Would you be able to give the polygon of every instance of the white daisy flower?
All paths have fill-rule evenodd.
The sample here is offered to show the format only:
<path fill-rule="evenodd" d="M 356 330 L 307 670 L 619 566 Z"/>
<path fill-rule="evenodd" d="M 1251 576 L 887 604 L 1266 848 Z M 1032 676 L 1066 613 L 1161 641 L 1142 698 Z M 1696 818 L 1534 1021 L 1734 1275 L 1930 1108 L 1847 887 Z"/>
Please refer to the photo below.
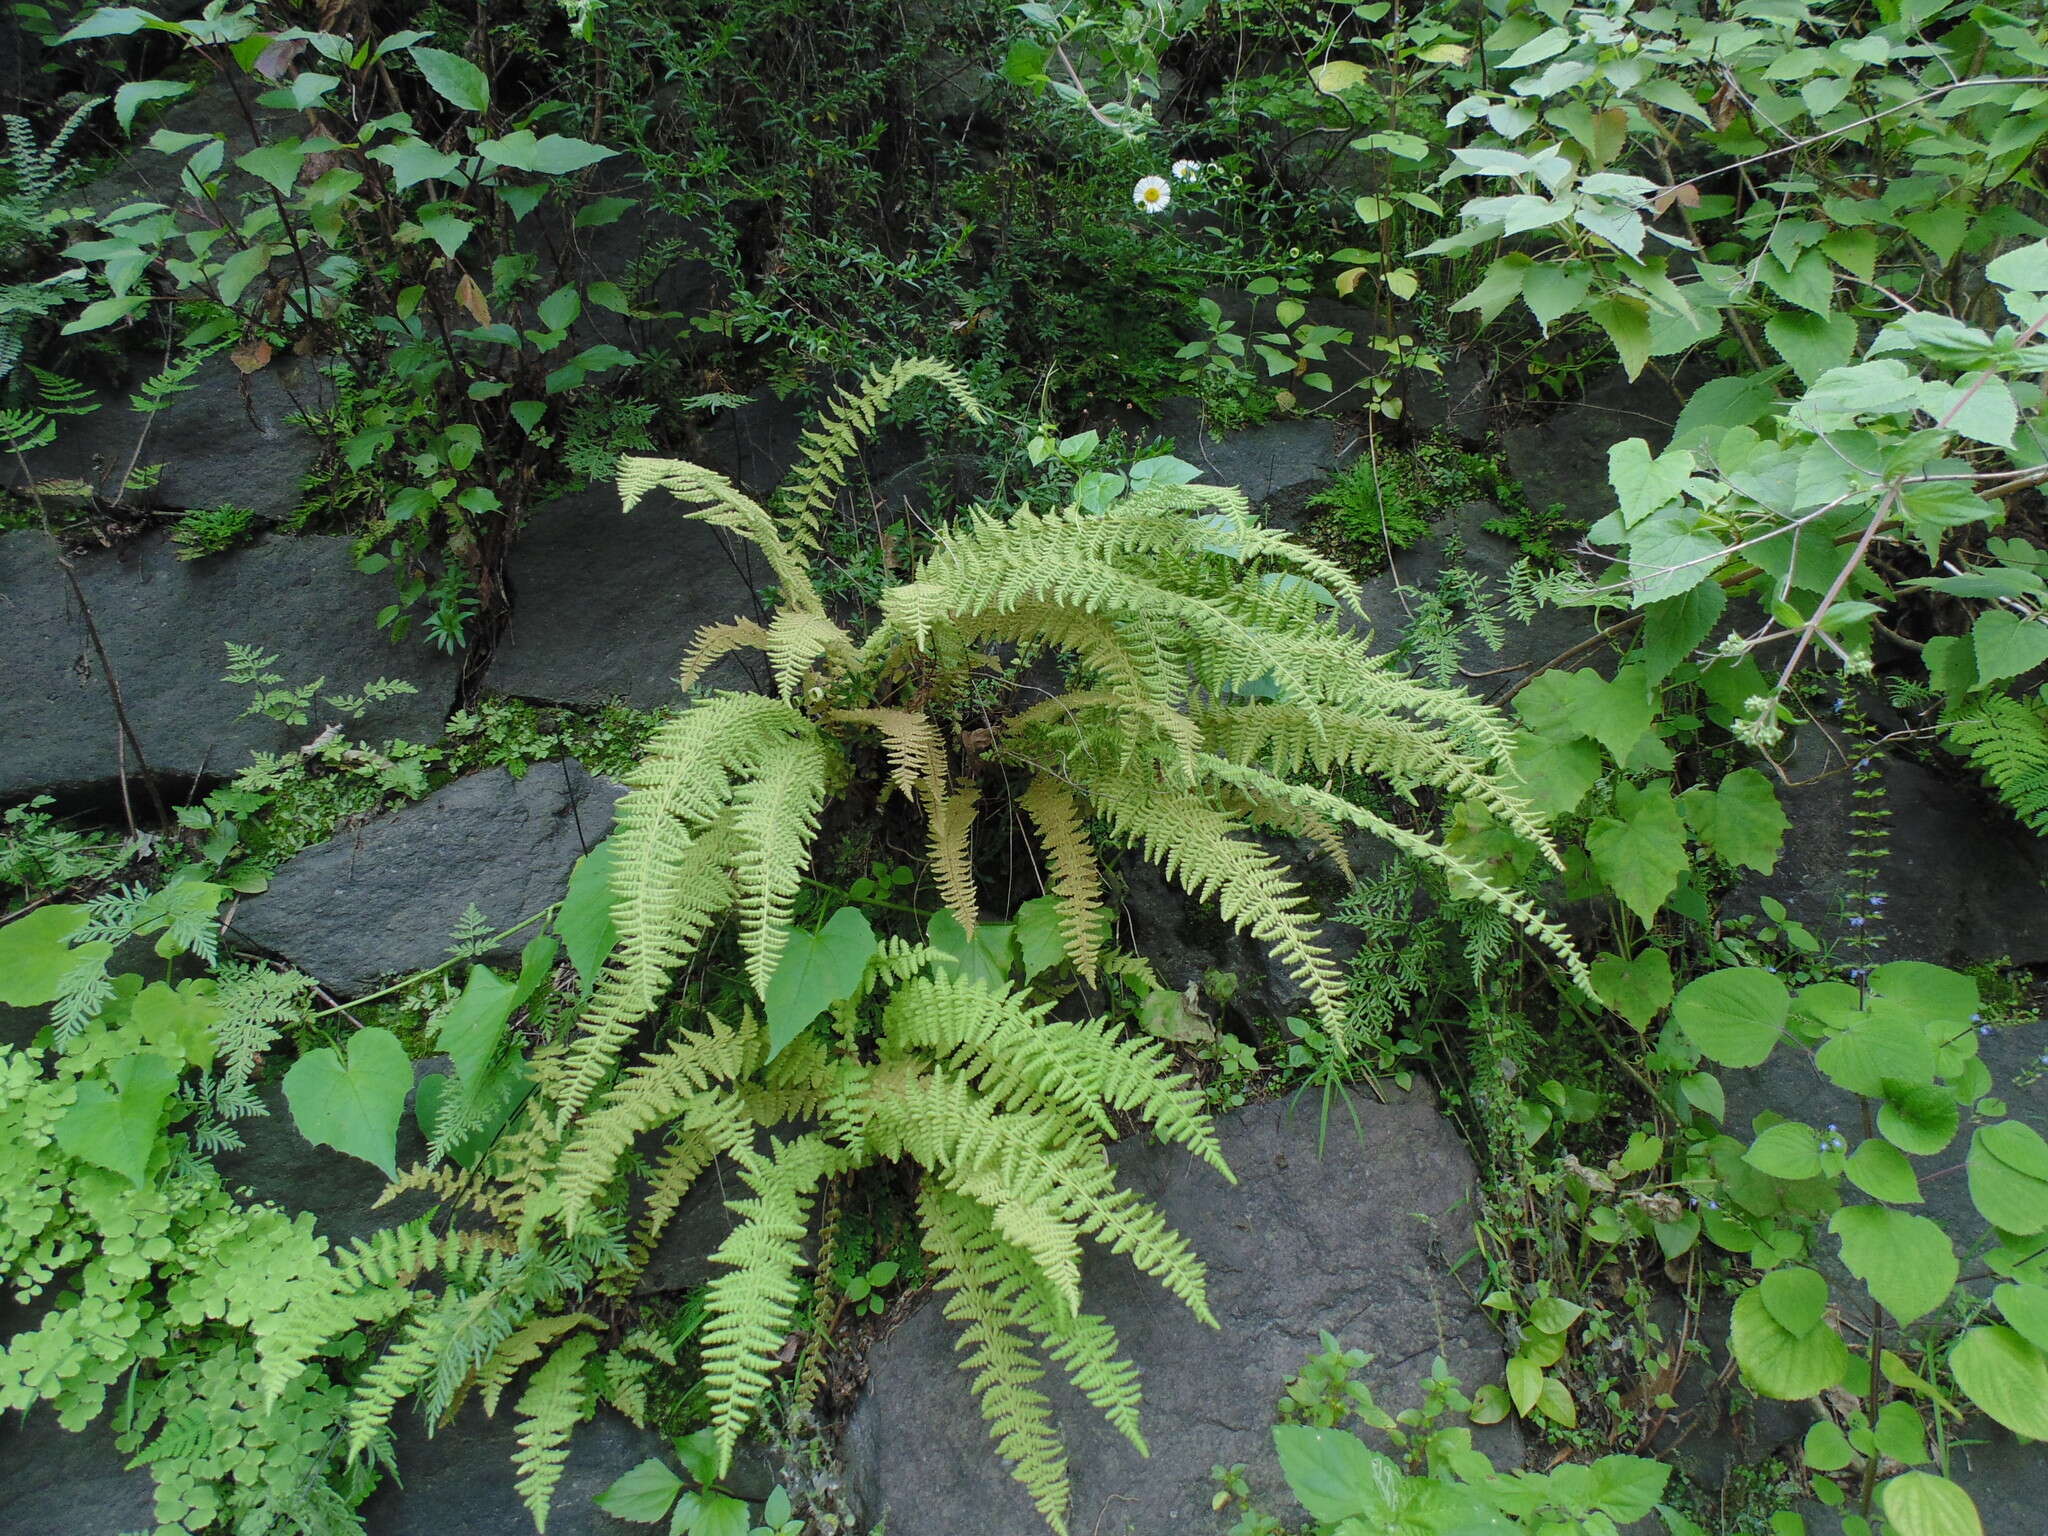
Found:
<path fill-rule="evenodd" d="M 1158 176 L 1147 176 L 1138 181 L 1133 190 L 1133 202 L 1141 210 L 1154 214 L 1164 212 L 1170 206 L 1172 195 L 1171 187 L 1166 179 Z"/>
<path fill-rule="evenodd" d="M 1184 182 L 1192 182 L 1198 179 L 1204 169 L 1204 163 L 1191 159 L 1182 159 L 1174 162 L 1171 168 L 1171 174 L 1176 181 Z"/>

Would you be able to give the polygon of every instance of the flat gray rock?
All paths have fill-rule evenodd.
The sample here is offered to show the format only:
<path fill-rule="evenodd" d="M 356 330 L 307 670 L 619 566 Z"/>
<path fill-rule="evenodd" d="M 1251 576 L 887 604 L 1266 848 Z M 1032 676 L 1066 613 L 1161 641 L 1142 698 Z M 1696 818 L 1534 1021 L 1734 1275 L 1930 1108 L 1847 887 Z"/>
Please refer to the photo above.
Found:
<path fill-rule="evenodd" d="M 1201 469 L 1201 482 L 1238 488 L 1271 526 L 1297 532 L 1308 520 L 1307 502 L 1351 456 L 1348 437 L 1333 421 L 1321 418 L 1279 420 L 1222 434 L 1213 434 L 1201 423 L 1199 407 L 1195 401 L 1172 401 L 1155 426 L 1158 431 L 1175 439 L 1177 456 Z"/>
<path fill-rule="evenodd" d="M 2048 964 L 2048 843 L 2015 822 L 1980 789 L 1906 759 L 1883 760 L 1884 807 L 1888 811 L 1889 855 L 1879 867 L 1878 887 L 1887 895 L 1881 916 L 1871 922 L 1876 958 L 1954 965 L 2003 956 L 2020 965 Z M 1845 900 L 1851 892 L 1847 872 L 1861 854 L 1854 813 L 1868 805 L 1854 796 L 1856 745 L 1823 725 L 1803 725 L 1785 766 L 1794 783 L 1776 786 L 1790 826 L 1779 862 L 1770 876 L 1748 875 L 1723 905 L 1730 914 L 1755 913 L 1760 896 L 1774 896 L 1822 939 L 1844 939 Z"/>
<path fill-rule="evenodd" d="M 398 1478 L 388 1478 L 362 1507 L 366 1536 L 525 1536 L 535 1528 L 518 1495 L 512 1456 L 516 1448 L 516 1386 L 491 1419 L 482 1415 L 480 1402 L 473 1394 L 451 1424 L 430 1435 L 409 1401 L 401 1403 L 396 1417 Z M 651 1457 L 677 1465 L 672 1451 L 659 1433 L 635 1426 L 608 1408 L 573 1432 L 566 1468 L 553 1496 L 546 1526 L 551 1536 L 620 1536 L 648 1528 L 623 1522 L 600 1510 L 593 1501 L 620 1476 Z"/>
<path fill-rule="evenodd" d="M 1211 1512 L 1211 1466 L 1244 1463 L 1263 1506 L 1282 1512 L 1292 1508 L 1271 1449 L 1275 1405 L 1287 1382 L 1319 1348 L 1319 1330 L 1377 1357 L 1364 1376 L 1382 1405 L 1397 1410 L 1418 1401 L 1417 1385 L 1439 1353 L 1470 1388 L 1498 1379 L 1504 1363 L 1497 1335 L 1447 1267 L 1470 1247 L 1473 1167 L 1465 1147 L 1426 1094 L 1413 1092 L 1383 1105 L 1357 1094 L 1361 1137 L 1341 1108 L 1333 1109 L 1324 1153 L 1318 1157 L 1315 1102 L 1258 1104 L 1218 1120 L 1225 1155 L 1240 1181 L 1234 1188 L 1182 1151 L 1129 1141 L 1113 1153 L 1127 1184 L 1153 1197 L 1208 1265 L 1209 1300 L 1223 1328 L 1212 1332 L 1124 1260 L 1091 1253 L 1083 1286 L 1087 1308 L 1107 1314 L 1145 1378 L 1145 1459 L 1068 1388 L 1056 1367 L 1048 1383 L 1072 1463 L 1071 1529 L 1097 1536 L 1208 1536 L 1225 1531 L 1235 1516 Z M 864 1521 L 886 1520 L 890 1536 L 1023 1536 L 1044 1526 L 994 1450 L 955 1351 L 956 1332 L 929 1298 L 871 1353 L 867 1386 L 844 1435 L 847 1493 Z"/>
<path fill-rule="evenodd" d="M 114 1536 L 156 1528 L 154 1481 L 147 1469 L 127 1470 L 128 1457 L 116 1448 L 113 1430 L 105 1417 L 76 1434 L 63 1429 L 49 1405 L 41 1405 L 27 1415 L 0 1415 L 0 1530 L 11 1536 Z"/>
<path fill-rule="evenodd" d="M 276 872 L 267 891 L 240 904 L 231 933 L 241 944 L 281 956 L 340 995 L 368 992 L 379 979 L 432 967 L 446 958 L 449 937 L 473 902 L 497 932 L 560 900 L 574 861 L 607 834 L 622 786 L 593 777 L 572 760 L 536 764 L 519 780 L 500 767 L 475 774 L 294 856 Z M 536 930 L 529 929 L 484 958 L 509 959 Z"/>
<path fill-rule="evenodd" d="M 136 507 L 189 510 L 236 506 L 274 522 L 289 516 L 301 502 L 301 481 L 321 451 L 316 435 L 292 418 L 332 407 L 333 387 L 310 362 L 287 356 L 252 374 L 242 375 L 223 355 L 202 364 L 188 389 L 174 396 L 166 408 L 150 416 L 133 411 L 128 403 L 135 387 L 150 375 L 140 368 L 124 387 L 96 390 L 99 408 L 90 414 L 58 418 L 58 436 L 50 446 L 27 455 L 28 476 L 11 456 L 0 468 L 0 483 L 19 492 L 26 483 L 84 482 L 98 497 Z M 161 474 L 145 488 L 124 491 L 130 468 L 162 465 Z"/>
<path fill-rule="evenodd" d="M 164 777 L 165 799 L 181 798 L 194 777 L 226 778 L 245 765 L 251 751 L 284 752 L 306 744 L 333 722 L 358 739 L 430 741 L 438 737 L 459 681 L 460 661 L 418 644 L 392 646 L 373 624 L 376 611 L 391 598 L 388 578 L 358 573 L 346 538 L 268 538 L 249 548 L 186 562 L 165 536 L 148 535 L 112 549 L 73 557 L 79 582 L 151 769 Z M 106 677 L 50 540 L 38 532 L 0 534 L 0 627 L 9 637 L 9 677 L 0 694 L 0 802 L 46 791 L 64 797 L 106 793 L 119 780 L 118 726 Z M 223 683 L 227 640 L 254 645 L 279 656 L 274 669 L 292 687 L 325 676 L 325 692 L 352 693 L 379 676 L 410 682 L 418 692 L 382 701 L 351 722 L 317 701 L 309 725 L 295 727 L 243 714 L 253 690 Z"/>
<path fill-rule="evenodd" d="M 1571 517 L 1589 525 L 1615 509 L 1616 501 L 1608 480 L 1608 450 L 1630 437 L 1642 437 L 1656 450 L 1667 442 L 1682 405 L 1682 394 L 1648 372 L 1633 383 L 1617 368 L 1594 384 L 1579 403 L 1557 410 L 1539 422 L 1511 429 L 1502 438 L 1508 463 L 1534 510 L 1561 504 Z"/>
<path fill-rule="evenodd" d="M 617 699 L 647 709 L 681 705 L 677 681 L 681 665 L 700 626 L 764 614 L 755 589 L 773 578 L 755 548 L 744 540 L 691 518 L 665 493 L 651 493 L 630 515 L 622 513 L 616 488 L 604 483 L 546 504 L 533 515 L 513 547 L 510 564 L 514 612 L 493 654 L 486 682 L 495 693 L 583 706 Z M 766 684 L 765 661 L 754 653 L 721 662 L 703 686 L 745 688 Z"/>

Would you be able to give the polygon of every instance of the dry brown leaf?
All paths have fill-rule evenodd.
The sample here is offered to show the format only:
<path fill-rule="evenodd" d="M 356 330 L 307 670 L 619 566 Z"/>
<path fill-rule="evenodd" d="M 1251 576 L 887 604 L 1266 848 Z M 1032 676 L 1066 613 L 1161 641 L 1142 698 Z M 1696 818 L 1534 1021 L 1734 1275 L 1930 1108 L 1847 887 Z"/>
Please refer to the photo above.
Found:
<path fill-rule="evenodd" d="M 243 374 L 250 374 L 266 366 L 273 357 L 273 348 L 269 341 L 260 337 L 244 340 L 229 353 L 231 363 Z"/>
<path fill-rule="evenodd" d="M 471 275 L 464 273 L 456 285 L 455 292 L 456 299 L 479 326 L 488 326 L 492 321 L 484 294 Z"/>

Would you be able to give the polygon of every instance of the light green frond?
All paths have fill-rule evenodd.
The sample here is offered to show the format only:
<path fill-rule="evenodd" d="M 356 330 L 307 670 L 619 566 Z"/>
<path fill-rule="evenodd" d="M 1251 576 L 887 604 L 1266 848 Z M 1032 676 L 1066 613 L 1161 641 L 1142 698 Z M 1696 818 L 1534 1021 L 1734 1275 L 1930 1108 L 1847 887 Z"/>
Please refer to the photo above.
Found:
<path fill-rule="evenodd" d="M 586 1326 L 602 1331 L 605 1325 L 598 1319 L 582 1312 L 572 1312 L 532 1319 L 515 1330 L 491 1355 L 477 1373 L 475 1383 L 486 1416 L 494 1416 L 502 1394 L 516 1374 L 539 1358 L 558 1339 L 577 1328 Z"/>
<path fill-rule="evenodd" d="M 701 521 L 737 532 L 760 548 L 780 586 L 785 606 L 816 614 L 824 611 L 801 556 L 787 548 L 768 513 L 721 474 L 687 461 L 625 456 L 619 460 L 618 483 L 625 509 L 629 513 L 649 491 L 663 488 L 689 509 L 687 514 Z"/>
<path fill-rule="evenodd" d="M 1012 1464 L 1012 1475 L 1027 1490 L 1037 1510 L 1057 1536 L 1069 1536 L 1065 1518 L 1069 1499 L 1067 1459 L 1046 1398 L 1036 1385 L 1045 1374 L 1019 1324 L 1014 1298 L 1022 1283 L 1016 1265 L 1003 1263 L 987 1213 L 971 1202 L 927 1182 L 918 1200 L 924 1245 L 933 1262 L 936 1286 L 946 1294 L 944 1316 L 962 1327 L 957 1347 L 999 1454 Z"/>
<path fill-rule="evenodd" d="M 1032 822 L 1049 866 L 1051 890 L 1059 904 L 1060 927 L 1068 956 L 1083 979 L 1093 982 L 1102 942 L 1103 886 L 1095 851 L 1084 830 L 1078 806 L 1064 785 L 1050 775 L 1036 774 L 1019 800 Z"/>
<path fill-rule="evenodd" d="M 807 725 L 807 733 L 785 743 L 761 765 L 757 776 L 736 786 L 732 793 L 734 846 L 732 866 L 742 947 L 756 995 L 764 997 L 788 939 L 796 894 L 810 859 L 810 846 L 816 835 L 832 759 L 827 743 Z"/>
<path fill-rule="evenodd" d="M 1505 914 L 1531 937 L 1551 951 L 1585 995 L 1597 998 L 1582 958 L 1567 934 L 1524 898 L 1489 881 L 1483 872 L 1444 848 L 1345 799 L 1310 786 L 1286 783 L 1259 769 L 1213 757 L 1206 764 L 1215 779 L 1288 799 L 1333 821 L 1358 826 L 1391 843 L 1401 851 L 1434 864 L 1465 882 L 1465 893 Z"/>
<path fill-rule="evenodd" d="M 754 1197 L 728 1202 L 740 1223 L 712 1255 L 712 1262 L 724 1268 L 706 1290 L 707 1321 L 703 1333 L 703 1373 L 722 1474 L 730 1465 L 733 1451 L 765 1397 L 800 1295 L 797 1279 L 810 1208 L 818 1186 L 841 1167 L 842 1156 L 814 1134 L 775 1147 L 767 1158 L 743 1150 L 735 1155 Z"/>
<path fill-rule="evenodd" d="M 779 612 L 768 628 L 765 648 L 774 670 L 778 692 L 786 699 L 796 699 L 805 676 L 817 662 L 824 658 L 842 670 L 858 665 L 859 652 L 844 631 L 827 617 L 798 610 Z"/>
<path fill-rule="evenodd" d="M 518 1447 L 513 1456 L 517 1490 L 539 1533 L 545 1532 L 551 1501 L 567 1464 L 571 1434 L 576 1426 L 590 1416 L 595 1406 L 584 1366 L 598 1341 L 586 1332 L 559 1346 L 536 1372 L 517 1403 Z"/>
<path fill-rule="evenodd" d="M 789 547 L 802 552 L 816 549 L 819 524 L 845 484 L 847 464 L 863 441 L 872 440 L 882 412 L 896 394 L 920 380 L 937 386 L 971 422 L 982 423 L 988 415 L 963 376 L 951 366 L 930 358 L 907 358 L 886 367 L 873 367 L 854 390 L 841 390 L 823 412 L 818 425 L 803 434 L 800 457 L 779 497 Z"/>
<path fill-rule="evenodd" d="M 1341 1029 L 1344 1018 L 1344 985 L 1340 968 L 1318 941 L 1312 911 L 1300 889 L 1274 856 L 1242 836 L 1244 825 L 1195 794 L 1174 791 L 1124 776 L 1084 785 L 1085 792 L 1119 836 L 1134 844 L 1197 900 L 1213 902 L 1226 921 L 1268 946 L 1307 993 L 1317 1012 L 1332 1029 Z"/>
<path fill-rule="evenodd" d="M 679 688 L 687 694 L 723 658 L 737 651 L 748 649 L 768 650 L 772 642 L 768 629 L 752 619 L 739 617 L 729 621 L 704 625 L 697 632 L 685 657 L 678 679 Z"/>

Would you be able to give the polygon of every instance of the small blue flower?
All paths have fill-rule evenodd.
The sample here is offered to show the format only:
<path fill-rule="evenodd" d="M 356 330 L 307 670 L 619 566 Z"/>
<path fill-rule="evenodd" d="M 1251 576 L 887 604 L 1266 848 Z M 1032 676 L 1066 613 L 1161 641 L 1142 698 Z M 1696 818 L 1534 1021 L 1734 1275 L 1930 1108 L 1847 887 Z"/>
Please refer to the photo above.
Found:
<path fill-rule="evenodd" d="M 1979 1026 L 1978 1033 L 1983 1037 L 1989 1037 L 1993 1032 L 1992 1026 L 1988 1025 Z"/>
<path fill-rule="evenodd" d="M 1773 966 L 1769 966 L 1765 968 L 1768 974 L 1777 974 L 1777 967 Z"/>
<path fill-rule="evenodd" d="M 1982 1021 L 1982 1017 L 1981 1013 L 1973 1013 L 1970 1016 L 1970 1022 L 1977 1023 Z"/>
<path fill-rule="evenodd" d="M 1858 771 L 1868 770 L 1871 762 L 1871 758 L 1865 757 L 1858 760 L 1856 767 Z"/>
<path fill-rule="evenodd" d="M 1849 978 L 1852 982 L 1860 982 L 1867 976 L 1868 972 L 1866 968 L 1853 968 L 1848 972 Z"/>
<path fill-rule="evenodd" d="M 1831 706 L 1832 712 L 1840 714 L 1845 706 L 1845 700 L 1839 697 L 1834 699 Z"/>
<path fill-rule="evenodd" d="M 1872 908 L 1881 908 L 1885 905 L 1886 897 L 1881 894 L 1873 894 L 1868 898 L 1869 904 Z"/>
<path fill-rule="evenodd" d="M 1848 918 L 1848 925 L 1853 928 L 1859 929 L 1865 926 L 1866 919 L 1860 915 L 1855 915 Z"/>

